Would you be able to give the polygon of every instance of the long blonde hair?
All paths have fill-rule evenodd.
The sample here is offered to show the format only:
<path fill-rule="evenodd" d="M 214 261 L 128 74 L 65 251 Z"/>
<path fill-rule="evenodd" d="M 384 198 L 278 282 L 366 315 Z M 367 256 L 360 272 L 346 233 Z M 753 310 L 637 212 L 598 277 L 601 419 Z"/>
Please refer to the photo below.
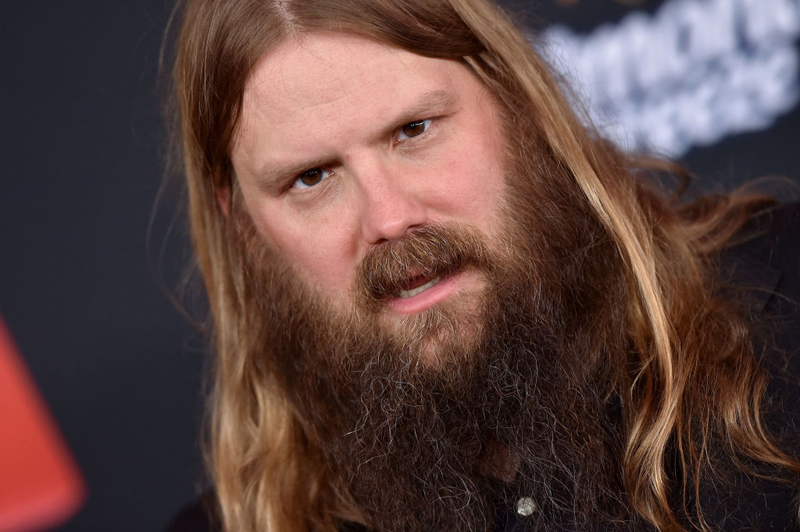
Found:
<path fill-rule="evenodd" d="M 359 519 L 358 511 L 330 480 L 320 455 L 304 434 L 302 423 L 278 385 L 274 368 L 262 368 L 251 356 L 259 351 L 251 331 L 260 326 L 233 242 L 232 221 L 218 208 L 218 191 L 236 189 L 229 153 L 236 132 L 245 84 L 256 61 L 289 34 L 322 30 L 348 32 L 425 56 L 461 59 L 481 78 L 513 120 L 531 120 L 553 157 L 573 179 L 617 245 L 629 290 L 627 329 L 636 349 L 625 367 L 635 369 L 620 379 L 626 439 L 621 475 L 632 509 L 660 530 L 680 530 L 665 464 L 668 449 L 676 449 L 683 472 L 684 491 L 699 490 L 699 474 L 711 461 L 706 444 L 715 433 L 744 455 L 800 474 L 800 463 L 778 450 L 763 427 L 760 416 L 765 380 L 754 356 L 742 319 L 709 293 L 710 258 L 746 220 L 758 200 L 733 194 L 681 208 L 672 206 L 638 182 L 637 169 L 675 170 L 667 165 L 623 156 L 582 126 L 541 58 L 503 13 L 487 0 L 191 0 L 185 5 L 173 74 L 173 94 L 188 194 L 192 242 L 204 278 L 214 322 L 216 356 L 211 397 L 208 461 L 215 485 L 223 527 L 230 532 L 331 530 L 339 518 Z M 705 527 L 701 512 L 696 512 L 698 526 Z M 687 485 L 688 476 L 697 477 L 694 486 Z"/>

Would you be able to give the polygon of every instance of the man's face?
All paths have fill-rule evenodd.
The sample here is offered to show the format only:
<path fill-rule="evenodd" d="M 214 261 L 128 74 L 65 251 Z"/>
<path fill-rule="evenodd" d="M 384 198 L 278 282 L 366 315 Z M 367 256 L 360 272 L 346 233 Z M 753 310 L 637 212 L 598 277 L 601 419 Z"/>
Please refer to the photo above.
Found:
<path fill-rule="evenodd" d="M 538 137 L 532 121 L 516 120 L 513 132 L 505 132 L 497 104 L 465 66 L 457 62 L 425 58 L 352 36 L 317 33 L 283 43 L 259 61 L 246 87 L 241 127 L 232 156 L 241 191 L 230 217 L 236 234 L 234 260 L 245 280 L 243 327 L 251 337 L 246 354 L 253 370 L 281 387 L 295 408 L 310 442 L 321 452 L 335 482 L 344 487 L 375 531 L 486 530 L 497 498 L 517 493 L 553 503 L 546 518 L 560 524 L 560 501 L 572 501 L 572 519 L 595 515 L 602 502 L 596 485 L 615 482 L 613 462 L 604 455 L 610 430 L 601 409 L 606 387 L 596 386 L 593 361 L 601 350 L 595 338 L 620 346 L 611 293 L 618 293 L 616 253 L 574 182 Z"/>
<path fill-rule="evenodd" d="M 472 73 L 460 62 L 428 58 L 353 36 L 335 33 L 311 33 L 287 40 L 265 55 L 257 64 L 245 88 L 240 128 L 231 156 L 247 210 L 259 235 L 287 262 L 303 281 L 320 293 L 336 310 L 347 312 L 357 300 L 354 282 L 359 265 L 370 251 L 429 225 L 467 226 L 490 247 L 498 245 L 504 180 L 505 146 L 498 105 Z M 486 280 L 479 269 L 467 268 L 444 275 L 426 274 L 409 265 L 394 291 L 384 297 L 378 311 L 384 324 L 395 324 L 446 302 L 453 307 L 478 305 Z"/>

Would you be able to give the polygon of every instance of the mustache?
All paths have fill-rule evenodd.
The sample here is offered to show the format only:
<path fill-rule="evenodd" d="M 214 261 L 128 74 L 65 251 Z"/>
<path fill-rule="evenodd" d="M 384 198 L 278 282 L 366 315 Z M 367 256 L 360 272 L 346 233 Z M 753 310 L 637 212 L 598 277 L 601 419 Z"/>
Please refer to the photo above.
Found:
<path fill-rule="evenodd" d="M 371 249 L 363 259 L 357 270 L 355 292 L 359 301 L 370 308 L 414 285 L 420 285 L 435 278 L 443 278 L 469 267 L 491 271 L 493 263 L 486 245 L 476 231 L 468 227 L 461 227 L 453 225 L 430 224 L 414 230 L 400 238 L 383 243 Z"/>

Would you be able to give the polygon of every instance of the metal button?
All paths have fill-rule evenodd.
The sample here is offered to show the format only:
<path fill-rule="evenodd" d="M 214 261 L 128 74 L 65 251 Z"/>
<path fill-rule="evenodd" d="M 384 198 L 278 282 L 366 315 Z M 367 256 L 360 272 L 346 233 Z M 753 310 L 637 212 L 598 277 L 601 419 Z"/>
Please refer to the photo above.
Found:
<path fill-rule="evenodd" d="M 516 506 L 516 510 L 519 515 L 526 517 L 532 515 L 537 509 L 536 503 L 534 501 L 531 497 L 523 497 L 517 500 Z"/>

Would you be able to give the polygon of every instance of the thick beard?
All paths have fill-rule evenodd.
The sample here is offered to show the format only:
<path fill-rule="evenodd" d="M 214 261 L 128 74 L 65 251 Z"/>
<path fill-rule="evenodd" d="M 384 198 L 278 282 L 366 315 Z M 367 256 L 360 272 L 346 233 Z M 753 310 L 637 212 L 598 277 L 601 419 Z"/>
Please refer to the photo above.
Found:
<path fill-rule="evenodd" d="M 480 531 L 503 524 L 498 509 L 512 509 L 520 496 L 532 498 L 537 511 L 520 521 L 529 529 L 609 529 L 630 524 L 620 479 L 620 426 L 618 401 L 612 392 L 615 372 L 614 352 L 624 349 L 621 313 L 624 287 L 618 275 L 619 261 L 606 235 L 577 191 L 548 190 L 545 182 L 536 194 L 522 192 L 507 198 L 507 226 L 499 249 L 517 250 L 511 257 L 494 255 L 472 229 L 458 226 L 430 226 L 371 252 L 358 270 L 355 307 L 345 315 L 332 311 L 333 306 L 302 280 L 259 238 L 246 214 L 236 216 L 243 255 L 262 318 L 262 337 L 263 354 L 294 406 L 311 442 L 319 448 L 332 475 L 353 500 L 370 528 L 381 532 L 437 530 Z M 481 272 L 487 283 L 483 295 L 468 304 L 446 304 L 391 327 L 381 320 L 386 301 L 412 274 L 447 275 L 469 269 Z"/>

